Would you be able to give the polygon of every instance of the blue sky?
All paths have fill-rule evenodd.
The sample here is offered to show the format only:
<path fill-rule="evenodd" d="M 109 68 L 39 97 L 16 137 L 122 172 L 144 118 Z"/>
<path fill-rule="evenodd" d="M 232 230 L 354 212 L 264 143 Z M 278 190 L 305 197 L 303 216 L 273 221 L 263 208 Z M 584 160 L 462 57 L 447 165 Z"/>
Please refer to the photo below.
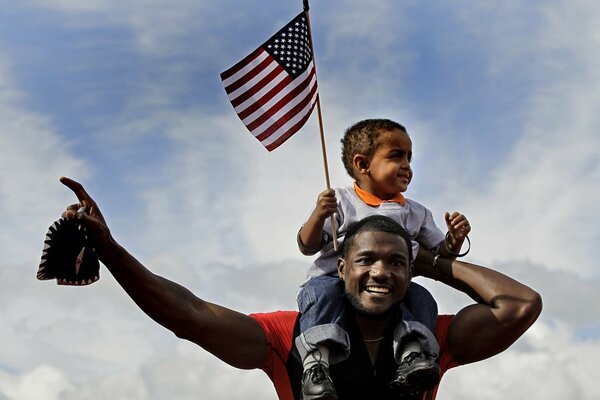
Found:
<path fill-rule="evenodd" d="M 0 215 L 5 227 L 0 233 L 0 400 L 195 399 L 275 398 L 275 392 L 262 372 L 234 371 L 195 346 L 179 340 L 143 315 L 103 268 L 100 282 L 85 288 L 66 288 L 35 280 L 43 238 L 49 224 L 75 199 L 56 179 L 63 174 L 82 181 L 101 206 L 116 239 L 154 271 L 192 289 L 198 296 L 246 312 L 295 308 L 295 292 L 310 261 L 296 250 L 295 235 L 325 185 L 315 114 L 303 129 L 277 150 L 269 154 L 243 127 L 227 100 L 218 75 L 272 35 L 301 10 L 301 1 L 266 1 L 24 0 L 4 3 L 0 15 Z M 339 138 L 346 127 L 364 117 L 386 117 L 405 124 L 413 140 L 415 177 L 406 195 L 430 207 L 440 227 L 444 211 L 459 210 L 468 216 L 474 228 L 469 261 L 487 264 L 521 280 L 543 293 L 545 308 L 540 320 L 514 347 L 493 359 L 454 370 L 445 377 L 439 398 L 532 399 L 599 398 L 592 361 L 600 356 L 600 296 L 596 290 L 600 277 L 597 266 L 600 216 L 600 71 L 600 6 L 588 1 L 404 1 L 312 0 L 311 17 L 332 187 L 350 184 L 339 160 Z M 421 280 L 433 292 L 443 312 L 456 312 L 470 300 L 437 283 Z"/>

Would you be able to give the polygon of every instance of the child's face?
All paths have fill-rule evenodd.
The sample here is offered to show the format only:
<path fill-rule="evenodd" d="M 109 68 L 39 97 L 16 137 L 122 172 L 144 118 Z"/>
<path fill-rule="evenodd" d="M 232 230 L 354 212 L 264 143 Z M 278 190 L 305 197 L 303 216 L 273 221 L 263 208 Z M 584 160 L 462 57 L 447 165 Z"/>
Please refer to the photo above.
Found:
<path fill-rule="evenodd" d="M 379 139 L 379 145 L 372 157 L 369 163 L 368 172 L 359 183 L 362 189 L 371 193 L 384 200 L 406 191 L 413 175 L 410 165 L 412 154 L 412 142 L 406 133 L 398 129 L 390 130 L 382 133 Z"/>

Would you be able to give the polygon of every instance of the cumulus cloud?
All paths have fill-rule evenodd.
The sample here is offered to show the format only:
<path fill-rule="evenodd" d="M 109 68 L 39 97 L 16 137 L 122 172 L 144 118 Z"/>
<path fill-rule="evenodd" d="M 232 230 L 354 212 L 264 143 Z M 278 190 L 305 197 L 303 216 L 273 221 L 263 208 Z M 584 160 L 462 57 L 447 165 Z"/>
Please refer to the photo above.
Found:
<path fill-rule="evenodd" d="M 177 8 L 167 2 L 31 1 L 68 17 L 67 30 L 80 25 L 127 27 L 145 60 L 167 73 L 128 93 L 125 107 L 93 133 L 99 146 L 94 150 L 127 169 L 112 177 L 111 165 L 93 162 L 95 154 L 77 152 L 77 139 L 56 130 L 53 116 L 27 109 L 27 95 L 14 86 L 9 60 L 0 66 L 0 217 L 8 229 L 0 230 L 0 321 L 0 399 L 80 399 L 126 398 L 143 400 L 209 398 L 275 398 L 274 390 L 263 372 L 236 371 L 190 343 L 180 341 L 142 314 L 103 268 L 100 282 L 86 288 L 66 288 L 34 280 L 43 235 L 53 216 L 75 199 L 55 179 L 69 173 L 84 181 L 105 210 L 117 239 L 154 271 L 187 286 L 203 298 L 246 312 L 295 308 L 295 292 L 309 260 L 296 250 L 295 235 L 325 185 L 315 115 L 301 132 L 275 153 L 267 153 L 237 120 L 220 87 L 203 80 L 201 86 L 208 100 L 183 106 L 179 95 L 198 83 L 190 81 L 190 58 L 172 56 L 194 52 L 217 80 L 216 64 L 225 66 L 223 53 L 240 55 L 250 49 L 214 34 L 213 29 L 224 23 L 215 6 L 201 2 L 179 2 Z M 503 149 L 466 147 L 459 159 L 455 148 L 466 144 L 459 133 L 452 132 L 452 111 L 481 94 L 476 84 L 466 85 L 447 108 L 431 110 L 427 101 L 407 97 L 421 50 L 410 44 L 422 23 L 409 12 L 424 11 L 414 3 L 399 11 L 396 2 L 378 2 L 361 24 L 352 23 L 362 16 L 358 3 L 324 5 L 313 21 L 321 26 L 321 47 L 317 48 L 332 186 L 350 183 L 339 161 L 339 135 L 350 122 L 375 115 L 402 119 L 414 133 L 416 176 L 410 190 L 439 217 L 449 208 L 464 210 L 474 224 L 472 260 L 481 260 L 532 286 L 544 296 L 545 308 L 540 320 L 514 347 L 493 359 L 448 372 L 438 398 L 597 398 L 590 364 L 599 353 L 597 271 L 595 264 L 599 197 L 598 142 L 598 34 L 598 7 L 590 2 L 554 2 L 531 8 L 520 2 L 486 3 L 440 6 L 444 18 L 424 13 L 426 21 L 441 24 L 429 49 L 441 62 L 476 52 L 473 63 L 492 88 L 517 85 L 519 93 L 507 99 L 523 119 L 498 116 L 489 123 L 518 130 Z M 471 300 L 433 282 L 422 282 L 433 291 L 443 312 L 454 312 Z M 465 75 L 465 69 L 447 61 L 448 77 Z M 252 30 L 253 20 L 234 12 L 229 16 Z M 204 34 L 191 48 L 189 38 Z"/>
<path fill-rule="evenodd" d="M 600 394 L 600 389 L 589 383 L 594 381 L 592 360 L 599 355 L 599 341 L 583 342 L 573 342 L 573 338 L 568 336 L 564 337 L 562 333 L 541 324 L 537 324 L 533 331 L 546 330 L 544 340 L 545 349 L 537 349 L 530 351 L 520 351 L 510 350 L 501 355 L 486 361 L 452 370 L 444 378 L 438 399 L 467 398 L 503 399 L 538 398 L 567 398 L 596 399 Z"/>
<path fill-rule="evenodd" d="M 594 261 L 597 250 L 594 244 L 598 239 L 598 206 L 600 198 L 599 139 L 595 133 L 600 127 L 600 121 L 597 115 L 600 77 L 596 67 L 599 47 L 598 28 L 592 23 L 600 11 L 598 7 L 587 4 L 580 7 L 567 7 L 570 11 L 565 13 L 565 2 L 555 2 L 535 10 L 536 24 L 531 35 L 527 37 L 522 26 L 517 31 L 523 39 L 519 44 L 513 42 L 508 53 L 500 38 L 489 40 L 487 36 L 492 30 L 474 29 L 480 39 L 492 46 L 488 50 L 499 48 L 498 58 L 506 65 L 490 70 L 490 77 L 504 78 L 506 72 L 522 66 L 524 79 L 532 86 L 523 103 L 524 125 L 512 127 L 521 130 L 520 138 L 512 144 L 512 148 L 494 171 L 481 171 L 479 175 L 487 176 L 488 185 L 470 185 L 468 179 L 471 174 L 453 179 L 449 177 L 444 195 L 433 199 L 435 209 L 445 210 L 439 199 L 449 199 L 471 217 L 474 228 L 473 236 L 476 240 L 473 255 L 486 260 L 513 257 L 528 259 L 559 269 L 575 271 L 583 275 L 598 276 Z M 506 6 L 507 20 L 519 20 L 520 9 Z M 448 164 L 455 162 L 452 155 L 442 158 L 442 162 Z M 477 18 L 472 18 L 467 21 L 473 26 Z M 456 183 L 464 187 L 457 191 Z M 473 162 L 473 157 L 467 157 L 469 162 Z M 504 68 L 505 73 L 497 73 Z"/>
<path fill-rule="evenodd" d="M 55 130 L 50 118 L 26 109 L 23 105 L 26 101 L 26 95 L 12 85 L 11 70 L 12 66 L 8 62 L 0 62 L 0 133 L 0 218 L 3 222 L 4 229 L 0 230 L 0 257 L 3 265 L 11 260 L 27 258 L 31 261 L 31 255 L 42 251 L 31 247 L 30 239 L 34 234 L 41 240 L 52 220 L 48 220 L 48 215 L 60 217 L 57 204 L 68 204 L 64 192 L 61 192 L 57 179 L 60 175 L 77 172 L 83 178 L 88 174 L 85 162 L 70 152 L 73 142 L 68 141 Z M 0 55 L 0 60 L 9 60 Z"/>
<path fill-rule="evenodd" d="M 68 378 L 61 370 L 46 364 L 42 364 L 23 374 L 15 376 L 0 372 L 0 399 L 32 399 L 37 399 L 58 400 L 62 398 L 63 392 L 73 387 Z"/>
<path fill-rule="evenodd" d="M 190 0 L 179 0 L 175 6 L 169 2 L 137 0 L 121 1 L 114 0 L 81 2 L 70 0 L 29 0 L 40 7 L 54 12 L 65 17 L 64 22 L 75 28 L 95 26 L 101 27 L 112 26 L 128 29 L 132 33 L 136 48 L 146 56 L 166 60 L 170 57 L 189 56 L 189 40 L 200 40 L 204 35 L 211 34 L 211 41 L 202 41 L 202 46 L 197 46 L 193 54 L 201 55 L 203 63 L 210 63 L 211 58 L 217 59 L 222 53 L 222 48 L 228 44 L 226 35 L 216 35 L 217 28 L 231 23 L 246 24 L 245 18 L 240 18 L 244 12 L 244 6 L 241 12 L 236 11 L 240 6 L 238 2 L 223 1 L 218 4 L 209 2 L 201 2 Z"/>
<path fill-rule="evenodd" d="M 239 399 L 247 398 L 249 394 L 262 398 L 275 398 L 274 390 L 264 373 L 234 370 L 193 344 L 178 340 L 144 316 L 126 297 L 109 276 L 104 276 L 101 282 L 86 288 L 43 287 L 43 296 L 46 304 L 28 313 L 3 314 L 1 318 L 16 329 L 9 331 L 3 341 L 12 347 L 28 347 L 23 355 L 31 361 L 17 371 L 0 373 L 0 391 L 8 400 L 34 398 L 24 396 L 48 390 L 49 399 L 78 399 L 95 400 L 109 397 L 156 400 L 166 397 L 184 400 L 200 397 Z M 598 339 L 577 337 L 577 327 L 589 323 L 589 315 L 597 315 L 598 296 L 593 282 L 538 266 L 508 263 L 496 266 L 512 276 L 528 276 L 531 285 L 545 296 L 546 302 L 542 316 L 532 329 L 510 349 L 490 360 L 450 371 L 444 378 L 440 399 L 481 397 L 488 398 L 520 398 L 524 393 L 537 398 L 546 398 L 554 393 L 576 393 L 583 399 L 595 399 L 599 392 L 588 384 L 594 371 L 589 364 L 600 350 Z M 240 269 L 228 264 L 217 265 L 217 272 L 206 271 L 200 283 L 194 276 L 182 277 L 179 282 L 194 289 L 199 296 L 248 312 L 293 307 L 293 287 L 299 262 L 289 264 L 244 266 Z M 456 294 L 449 288 L 435 288 L 432 282 L 427 282 L 442 306 L 442 312 L 453 312 L 469 302 L 465 295 Z M 581 294 L 574 302 L 589 305 L 574 317 L 565 319 L 566 308 L 557 292 L 565 284 Z M 552 376 L 552 385 L 538 388 L 546 376 Z M 23 338 L 23 343 L 15 343 L 16 336 Z M 7 299 L 14 297 L 14 292 L 6 294 Z M 26 306 L 14 303 L 22 311 Z"/>

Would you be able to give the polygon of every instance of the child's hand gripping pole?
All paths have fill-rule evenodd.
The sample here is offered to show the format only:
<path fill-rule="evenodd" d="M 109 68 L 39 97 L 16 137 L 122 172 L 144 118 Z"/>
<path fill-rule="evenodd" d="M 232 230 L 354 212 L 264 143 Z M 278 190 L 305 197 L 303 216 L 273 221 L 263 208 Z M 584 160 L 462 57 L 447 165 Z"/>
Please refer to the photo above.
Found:
<path fill-rule="evenodd" d="M 324 134 L 323 121 L 320 102 L 320 96 L 317 96 L 316 103 L 321 143 L 322 153 L 323 158 L 326 182 L 326 186 L 328 190 L 331 189 L 328 169 L 326 149 Z M 304 11 L 306 16 L 308 29 L 309 39 L 313 60 L 315 76 L 316 79 L 316 63 L 309 14 L 309 4 L 308 0 L 303 0 Z M 336 232 L 337 228 L 333 214 L 330 218 L 332 229 L 332 235 L 334 247 L 334 251 L 338 251 L 337 238 L 337 234 Z"/>

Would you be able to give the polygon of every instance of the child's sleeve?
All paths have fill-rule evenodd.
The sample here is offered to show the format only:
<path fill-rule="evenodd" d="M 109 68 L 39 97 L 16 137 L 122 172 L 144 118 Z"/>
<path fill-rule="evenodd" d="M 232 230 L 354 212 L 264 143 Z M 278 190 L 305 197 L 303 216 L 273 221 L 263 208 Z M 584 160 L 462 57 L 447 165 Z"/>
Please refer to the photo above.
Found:
<path fill-rule="evenodd" d="M 431 211 L 423 206 L 424 211 L 424 215 L 419 233 L 415 239 L 425 248 L 429 250 L 435 249 L 443 242 L 445 238 L 445 234 L 437 227 L 434 221 Z"/>
<path fill-rule="evenodd" d="M 311 249 L 305 246 L 301 238 L 301 228 L 298 232 L 297 237 L 297 244 L 299 249 L 302 254 L 307 255 L 312 255 L 321 250 L 319 249 Z M 323 234 L 321 242 L 321 248 L 327 243 L 326 238 L 325 232 L 323 232 Z"/>
<path fill-rule="evenodd" d="M 326 218 L 323 229 L 323 246 L 330 244 L 333 240 L 331 218 Z M 340 229 L 344 221 L 342 208 L 340 207 L 340 203 L 338 200 L 338 206 L 336 212 L 332 215 L 335 222 L 335 226 L 338 239 L 340 239 L 341 234 Z"/>

